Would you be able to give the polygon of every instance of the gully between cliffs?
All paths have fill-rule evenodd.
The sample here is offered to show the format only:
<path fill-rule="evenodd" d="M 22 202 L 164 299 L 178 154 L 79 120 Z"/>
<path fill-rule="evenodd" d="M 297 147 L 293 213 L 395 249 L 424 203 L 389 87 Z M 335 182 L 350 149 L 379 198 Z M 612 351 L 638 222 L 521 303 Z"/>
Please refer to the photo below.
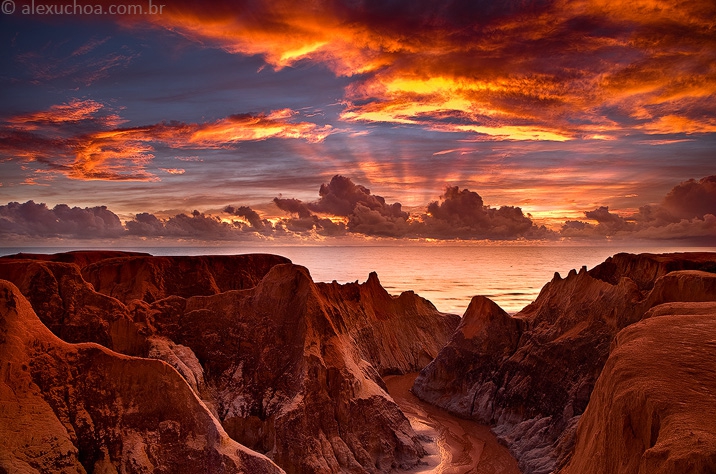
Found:
<path fill-rule="evenodd" d="M 454 416 L 443 410 L 420 400 L 409 391 L 418 373 L 411 373 L 405 375 L 384 377 L 389 393 L 409 420 L 414 429 L 420 436 L 428 455 L 423 458 L 423 464 L 410 471 L 411 473 L 460 474 L 520 474 L 516 460 L 511 456 L 507 448 L 499 444 L 489 427 Z"/>

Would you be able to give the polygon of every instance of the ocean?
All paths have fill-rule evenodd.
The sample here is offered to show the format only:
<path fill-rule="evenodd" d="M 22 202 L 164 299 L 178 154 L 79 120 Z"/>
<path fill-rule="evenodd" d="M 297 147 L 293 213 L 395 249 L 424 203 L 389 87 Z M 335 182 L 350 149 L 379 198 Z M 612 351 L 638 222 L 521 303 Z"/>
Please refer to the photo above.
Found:
<path fill-rule="evenodd" d="M 463 245 L 420 243 L 420 244 L 341 246 L 305 246 L 251 245 L 216 247 L 128 247 L 115 249 L 147 252 L 156 255 L 190 255 L 213 254 L 271 253 L 286 256 L 297 264 L 307 267 L 315 281 L 364 282 L 371 271 L 376 271 L 383 286 L 393 295 L 410 290 L 429 300 L 441 311 L 462 315 L 474 295 L 488 296 L 509 313 L 515 313 L 534 300 L 543 286 L 558 272 L 564 277 L 571 269 L 592 268 L 610 256 L 620 252 L 641 253 L 654 253 L 692 251 L 716 251 L 716 247 L 685 247 L 645 245 L 506 245 L 472 243 Z M 47 247 L 19 248 L 0 248 L 0 256 L 21 252 L 51 253 L 88 248 L 79 246 L 68 248 Z"/>

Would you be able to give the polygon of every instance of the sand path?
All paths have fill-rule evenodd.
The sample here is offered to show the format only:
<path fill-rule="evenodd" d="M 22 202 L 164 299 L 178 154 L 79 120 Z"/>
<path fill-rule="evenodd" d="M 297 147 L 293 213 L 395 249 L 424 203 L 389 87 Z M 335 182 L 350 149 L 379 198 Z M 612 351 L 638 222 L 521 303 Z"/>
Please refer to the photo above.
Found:
<path fill-rule="evenodd" d="M 427 474 L 520 474 L 517 463 L 504 446 L 500 445 L 489 427 L 453 416 L 441 409 L 421 401 L 409 391 L 418 373 L 413 373 L 401 376 L 384 376 L 390 394 L 408 418 L 416 432 L 420 435 L 428 455 L 423 458 L 423 464 L 408 472 Z"/>

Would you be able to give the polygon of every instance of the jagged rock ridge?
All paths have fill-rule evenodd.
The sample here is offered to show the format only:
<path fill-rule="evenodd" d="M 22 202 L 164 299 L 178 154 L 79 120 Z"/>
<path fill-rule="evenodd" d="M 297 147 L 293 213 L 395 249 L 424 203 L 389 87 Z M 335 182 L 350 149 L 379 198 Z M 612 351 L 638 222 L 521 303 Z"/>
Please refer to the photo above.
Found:
<path fill-rule="evenodd" d="M 386 392 L 379 373 L 400 373 L 421 368 L 433 357 L 458 324 L 458 316 L 441 314 L 428 302 L 409 292 L 394 298 L 386 293 L 373 274 L 364 285 L 314 284 L 306 270 L 275 256 L 209 257 L 184 258 L 110 255 L 102 259 L 82 257 L 87 265 L 80 269 L 77 264 L 34 260 L 0 259 L 0 277 L 12 280 L 27 294 L 41 319 L 57 334 L 73 342 L 92 341 L 131 355 L 161 359 L 172 365 L 206 404 L 232 438 L 253 449 L 266 453 L 288 472 L 384 472 L 416 464 L 423 450 L 407 420 Z M 188 276 L 197 286 L 183 283 Z"/>
<path fill-rule="evenodd" d="M 512 317 L 486 298 L 474 297 L 458 329 L 446 346 L 417 378 L 413 390 L 422 399 L 447 409 L 456 414 L 492 424 L 495 431 L 514 453 L 525 473 L 548 473 L 564 465 L 571 456 L 577 422 L 590 400 L 590 396 L 609 354 L 610 344 L 619 331 L 640 320 L 649 309 L 662 303 L 684 301 L 716 301 L 716 274 L 710 273 L 716 266 L 716 254 L 631 255 L 619 254 L 591 270 L 571 271 L 564 280 L 558 275 L 544 287 L 536 301 Z"/>

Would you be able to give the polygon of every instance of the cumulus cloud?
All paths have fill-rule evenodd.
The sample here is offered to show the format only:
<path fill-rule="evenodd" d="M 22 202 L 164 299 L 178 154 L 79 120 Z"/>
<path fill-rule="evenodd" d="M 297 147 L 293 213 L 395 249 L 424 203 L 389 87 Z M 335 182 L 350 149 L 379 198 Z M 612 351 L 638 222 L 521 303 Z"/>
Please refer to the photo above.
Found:
<path fill-rule="evenodd" d="M 13 202 L 0 206 L 0 235 L 20 237 L 38 237 L 47 238 L 62 237 L 78 239 L 99 238 L 113 238 L 120 237 L 126 233 L 118 216 L 104 206 L 88 208 L 70 207 L 64 204 L 58 204 L 51 209 L 45 204 L 28 201 L 24 203 Z"/>
<path fill-rule="evenodd" d="M 705 215 L 716 215 L 716 175 L 701 178 L 699 181 L 692 179 L 681 183 L 673 188 L 665 197 L 661 205 L 665 209 L 673 216 L 682 219 L 692 219 L 694 218 L 703 219 Z"/>
<path fill-rule="evenodd" d="M 302 201 L 294 198 L 280 198 L 276 197 L 273 201 L 279 209 L 294 215 L 295 213 L 296 217 L 282 219 L 280 223 L 283 226 L 289 231 L 303 234 L 304 233 L 316 232 L 318 235 L 331 236 L 343 235 L 346 231 L 345 223 L 341 221 L 335 222 L 328 218 L 320 217 L 312 212 L 308 205 Z"/>
<path fill-rule="evenodd" d="M 273 229 L 270 221 L 261 218 L 260 214 L 247 206 L 240 206 L 236 207 L 232 206 L 228 206 L 224 208 L 224 212 L 236 216 L 244 218 L 255 231 L 259 232 Z"/>
<path fill-rule="evenodd" d="M 81 208 L 59 204 L 51 209 L 44 204 L 11 202 L 0 207 L 0 235 L 6 238 L 59 238 L 78 239 L 101 238 L 139 238 L 167 240 L 226 241 L 288 237 L 321 238 L 338 236 L 478 240 L 543 240 L 559 238 L 682 239 L 712 243 L 716 237 L 716 216 L 713 211 L 716 194 L 716 176 L 682 182 L 673 188 L 660 203 L 641 207 L 638 213 L 623 215 L 604 206 L 584 212 L 585 220 L 569 220 L 556 232 L 535 224 L 529 214 L 525 214 L 519 206 L 490 207 L 477 192 L 448 185 L 438 200 L 429 203 L 423 210 L 411 214 L 403 210 L 400 202 L 389 203 L 381 196 L 343 176 L 335 176 L 319 188 L 317 201 L 307 202 L 292 198 L 274 198 L 274 204 L 291 216 L 267 219 L 250 207 L 243 205 L 224 207 L 222 212 L 237 219 L 207 214 L 197 210 L 164 218 L 148 212 L 138 213 L 123 224 L 117 215 L 104 206 Z"/>
<path fill-rule="evenodd" d="M 494 239 L 501 240 L 523 238 L 534 239 L 549 238 L 553 236 L 545 227 L 537 227 L 532 221 L 519 207 L 505 206 L 494 208 L 485 205 L 482 198 L 478 193 L 465 189 L 460 190 L 458 186 L 448 186 L 441 197 L 441 201 L 431 202 L 427 207 L 427 215 L 423 222 L 424 232 L 427 236 L 441 238 Z"/>
<path fill-rule="evenodd" d="M 281 209 L 299 216 L 288 220 L 289 228 L 306 226 L 306 230 L 315 229 L 321 234 L 330 235 L 340 234 L 346 232 L 374 236 L 398 237 L 405 236 L 408 230 L 407 220 L 409 216 L 407 212 L 403 211 L 400 203 L 388 204 L 382 196 L 372 194 L 369 189 L 361 185 L 353 183 L 351 179 L 337 174 L 327 183 L 322 184 L 319 189 L 319 199 L 313 202 L 305 203 L 297 199 L 275 198 L 274 202 Z M 325 214 L 338 218 L 342 218 L 343 222 L 335 222 L 325 217 L 320 217 L 316 214 Z"/>
<path fill-rule="evenodd" d="M 287 220 L 288 229 L 316 230 L 320 235 L 339 235 L 346 232 L 375 236 L 399 237 L 406 235 L 408 213 L 403 211 L 400 203 L 388 204 L 382 196 L 372 194 L 369 189 L 361 185 L 353 183 L 351 179 L 337 174 L 327 183 L 322 184 L 319 189 L 319 200 L 307 203 L 294 198 L 275 198 L 274 203 L 281 209 L 298 216 Z M 318 214 L 326 214 L 343 220 L 337 222 L 325 217 L 319 217 Z"/>
<path fill-rule="evenodd" d="M 183 214 L 178 214 L 165 220 L 161 219 L 150 213 L 141 213 L 136 215 L 134 219 L 125 223 L 129 235 L 141 237 L 157 237 L 192 240 L 233 240 L 240 236 L 241 227 L 223 221 L 219 217 L 209 216 L 194 209 L 191 215 Z"/>
<path fill-rule="evenodd" d="M 306 218 L 311 217 L 312 213 L 308 206 L 300 200 L 293 198 L 280 198 L 276 197 L 273 201 L 281 210 L 298 215 L 298 217 L 302 219 Z"/>
<path fill-rule="evenodd" d="M 126 222 L 125 224 L 129 234 L 132 235 L 147 237 L 156 237 L 165 235 L 165 227 L 163 222 L 153 214 L 144 212 L 135 215 L 135 218 Z"/>
<path fill-rule="evenodd" d="M 336 175 L 326 184 L 320 186 L 319 193 L 320 199 L 307 205 L 309 209 L 313 211 L 343 216 L 351 216 L 359 205 L 376 212 L 380 215 L 389 218 L 400 218 L 407 219 L 408 214 L 403 211 L 400 203 L 387 204 L 383 197 L 372 194 L 369 189 L 361 185 L 354 184 L 350 178 Z"/>
<path fill-rule="evenodd" d="M 298 215 L 296 221 L 307 225 L 311 222 L 316 225 L 317 213 L 339 216 L 345 219 L 345 229 L 350 233 L 370 236 L 451 239 L 515 239 L 519 238 L 536 239 L 551 238 L 555 235 L 543 227 L 537 227 L 518 207 L 506 206 L 494 208 L 484 205 L 482 198 L 475 192 L 455 187 L 447 187 L 440 201 L 431 202 L 424 212 L 412 216 L 403 210 L 400 203 L 389 203 L 381 196 L 372 194 L 368 188 L 352 182 L 350 178 L 336 175 L 328 183 L 320 186 L 318 201 L 306 203 L 295 199 L 275 198 L 275 202 L 279 208 Z"/>
<path fill-rule="evenodd" d="M 567 220 L 563 225 L 560 232 L 563 237 L 573 237 L 578 238 L 582 237 L 591 238 L 598 238 L 614 236 L 619 233 L 635 231 L 636 227 L 633 222 L 629 223 L 622 217 L 609 211 L 607 207 L 603 206 L 591 211 L 584 212 L 586 218 L 596 220 L 596 224 L 589 222 L 574 220 Z"/>
<path fill-rule="evenodd" d="M 349 217 L 347 228 L 352 233 L 374 236 L 395 237 L 404 237 L 411 234 L 411 225 L 406 221 L 406 217 L 386 215 L 380 212 L 380 210 L 370 208 L 359 202 Z"/>
<path fill-rule="evenodd" d="M 716 176 L 708 176 L 699 180 L 691 179 L 677 185 L 669 191 L 660 204 L 642 206 L 637 214 L 625 217 L 610 211 L 608 207 L 602 206 L 592 211 L 585 212 L 585 217 L 597 223 L 581 221 L 566 221 L 562 227 L 561 234 L 565 237 L 584 237 L 589 238 L 602 237 L 625 238 L 666 239 L 693 239 L 713 242 L 716 237 L 715 217 L 716 213 Z"/>

